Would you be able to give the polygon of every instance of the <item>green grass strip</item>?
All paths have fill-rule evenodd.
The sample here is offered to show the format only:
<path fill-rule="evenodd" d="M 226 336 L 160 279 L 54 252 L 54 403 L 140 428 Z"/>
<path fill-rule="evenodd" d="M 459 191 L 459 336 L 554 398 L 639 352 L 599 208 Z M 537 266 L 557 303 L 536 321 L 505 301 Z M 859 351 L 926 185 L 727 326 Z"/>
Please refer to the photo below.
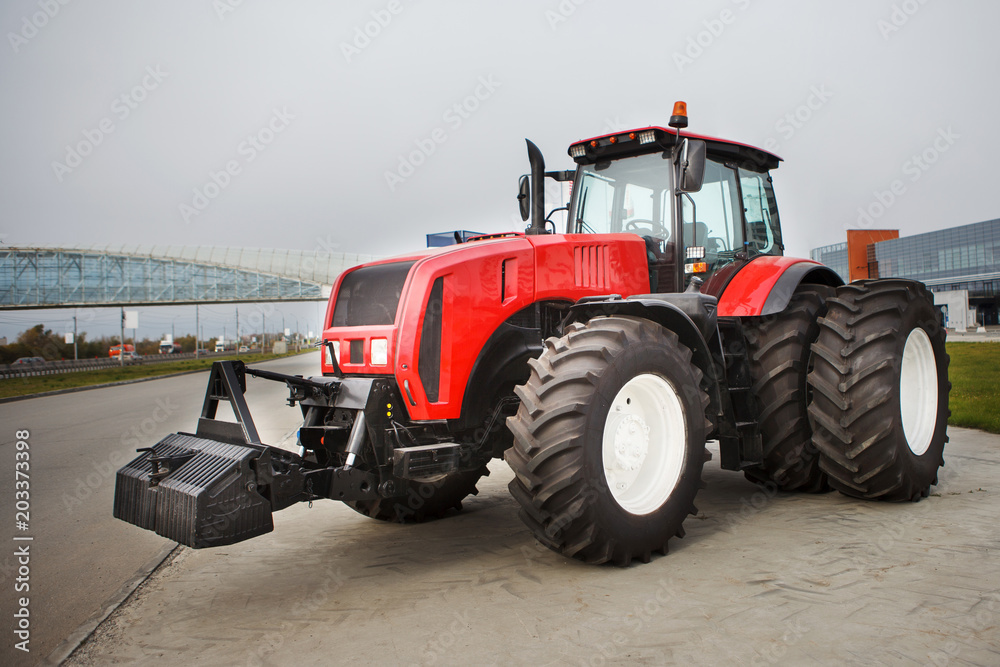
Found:
<path fill-rule="evenodd" d="M 1000 343 L 980 342 L 947 343 L 947 350 L 950 356 L 949 377 L 952 384 L 949 403 L 952 412 L 949 425 L 979 429 L 992 433 L 1000 433 Z"/>

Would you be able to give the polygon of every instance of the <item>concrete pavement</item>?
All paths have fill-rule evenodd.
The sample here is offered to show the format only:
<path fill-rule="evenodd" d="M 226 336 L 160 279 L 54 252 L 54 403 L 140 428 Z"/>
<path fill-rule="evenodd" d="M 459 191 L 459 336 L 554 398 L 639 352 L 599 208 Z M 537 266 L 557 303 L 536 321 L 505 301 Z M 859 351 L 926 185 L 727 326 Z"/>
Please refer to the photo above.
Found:
<path fill-rule="evenodd" d="M 429 524 L 405 526 L 375 522 L 334 501 L 297 506 L 276 514 L 274 533 L 215 551 L 178 550 L 66 663 L 72 665 L 147 663 L 154 660 L 203 665 L 422 664 L 793 664 L 797 665 L 1000 664 L 1000 437 L 953 427 L 938 487 L 920 504 L 865 503 L 834 493 L 819 496 L 768 494 L 711 461 L 706 467 L 707 488 L 698 496 L 699 514 L 686 521 L 687 538 L 672 541 L 669 556 L 625 569 L 582 565 L 539 547 L 520 523 L 505 487 L 512 473 L 499 461 L 461 514 Z"/>

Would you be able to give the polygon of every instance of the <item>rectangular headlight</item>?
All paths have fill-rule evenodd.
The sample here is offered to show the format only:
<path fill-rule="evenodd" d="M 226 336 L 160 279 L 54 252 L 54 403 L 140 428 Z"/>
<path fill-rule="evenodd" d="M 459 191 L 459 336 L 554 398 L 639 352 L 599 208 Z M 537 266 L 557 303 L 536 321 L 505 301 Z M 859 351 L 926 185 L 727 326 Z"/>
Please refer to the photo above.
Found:
<path fill-rule="evenodd" d="M 388 362 L 388 339 L 380 338 L 371 340 L 371 365 L 376 366 L 385 366 Z"/>
<path fill-rule="evenodd" d="M 650 130 L 639 133 L 639 140 L 640 144 L 644 144 L 653 143 L 655 140 L 655 131 Z"/>
<path fill-rule="evenodd" d="M 585 155 L 586 151 L 584 145 L 575 145 L 570 148 L 570 156 L 574 158 L 581 157 Z"/>

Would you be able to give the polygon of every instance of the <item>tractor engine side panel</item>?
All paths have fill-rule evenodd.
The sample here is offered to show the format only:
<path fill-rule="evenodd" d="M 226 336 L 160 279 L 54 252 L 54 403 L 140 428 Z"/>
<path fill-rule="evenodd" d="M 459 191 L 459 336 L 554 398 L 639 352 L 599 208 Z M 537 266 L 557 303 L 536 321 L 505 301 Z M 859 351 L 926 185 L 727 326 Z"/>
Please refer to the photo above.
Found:
<path fill-rule="evenodd" d="M 451 252 L 433 256 L 415 265 L 411 272 L 398 314 L 395 376 L 407 402 L 407 410 L 414 420 L 453 419 L 459 416 L 467 382 L 480 351 L 495 329 L 513 314 L 532 303 L 534 290 L 531 247 L 523 238 L 468 243 Z"/>
<path fill-rule="evenodd" d="M 615 294 L 626 296 L 649 293 L 649 269 L 645 242 L 636 234 L 571 234 L 567 235 L 542 235 L 527 237 L 535 248 L 536 300 L 567 299 L 574 301 L 585 296 Z"/>
<path fill-rule="evenodd" d="M 435 251 L 366 265 L 374 267 L 411 262 L 392 323 L 366 326 L 336 326 L 334 314 L 339 291 L 348 279 L 341 276 L 331 296 L 324 337 L 335 342 L 344 374 L 394 375 L 410 417 L 416 421 L 460 419 L 469 380 L 488 340 L 511 316 L 538 301 L 571 303 L 585 296 L 646 293 L 649 283 L 644 241 L 632 234 L 609 235 L 557 235 L 521 236 L 474 241 Z M 375 337 L 389 339 L 388 364 L 380 368 L 369 364 L 370 345 Z M 333 373 L 332 365 L 324 361 L 323 373 Z"/>
<path fill-rule="evenodd" d="M 454 419 L 461 417 L 467 385 L 480 354 L 490 337 L 511 316 L 531 304 L 543 301 L 562 301 L 571 303 L 583 297 L 613 293 L 628 294 L 647 291 L 648 277 L 644 243 L 633 234 L 614 235 L 547 235 L 467 243 L 450 253 L 429 257 L 413 267 L 397 321 L 396 379 L 403 389 L 410 388 L 407 409 L 413 420 Z"/>

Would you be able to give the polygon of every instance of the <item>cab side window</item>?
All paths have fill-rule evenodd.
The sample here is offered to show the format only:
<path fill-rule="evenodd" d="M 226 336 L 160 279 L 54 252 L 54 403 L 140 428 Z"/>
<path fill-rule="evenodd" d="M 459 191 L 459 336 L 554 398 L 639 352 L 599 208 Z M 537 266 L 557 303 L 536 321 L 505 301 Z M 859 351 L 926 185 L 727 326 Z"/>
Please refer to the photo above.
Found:
<path fill-rule="evenodd" d="M 705 262 L 709 273 L 724 264 L 732 261 L 735 252 L 743 250 L 744 240 L 743 223 L 736 170 L 723 164 L 710 160 L 706 163 L 704 183 L 701 190 L 681 197 L 682 224 L 685 252 L 683 256 L 691 262 Z"/>
<path fill-rule="evenodd" d="M 763 254 L 778 255 L 782 254 L 781 241 L 773 192 L 768 174 L 739 169 L 739 174 L 744 214 L 747 226 L 747 249 L 750 254 Z"/>
<path fill-rule="evenodd" d="M 590 172 L 585 172 L 581 188 L 581 194 L 577 218 L 571 231 L 575 233 L 595 233 L 602 234 L 614 232 L 613 209 L 613 202 L 615 198 L 615 183 L 612 179 Z"/>

